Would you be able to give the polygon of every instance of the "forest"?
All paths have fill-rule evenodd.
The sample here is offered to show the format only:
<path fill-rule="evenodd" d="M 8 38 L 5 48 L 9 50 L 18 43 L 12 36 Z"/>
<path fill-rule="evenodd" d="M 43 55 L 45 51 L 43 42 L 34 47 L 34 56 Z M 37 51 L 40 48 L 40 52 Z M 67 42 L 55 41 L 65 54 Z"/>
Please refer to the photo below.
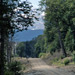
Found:
<path fill-rule="evenodd" d="M 75 0 L 41 0 L 39 3 L 40 9 L 39 7 L 38 11 L 44 12 L 45 14 L 43 18 L 44 22 L 45 29 L 44 30 L 44 34 L 32 39 L 33 40 L 29 41 L 17 43 L 16 50 L 16 52 L 14 52 L 15 44 L 16 43 L 12 41 L 12 37 L 13 37 L 15 33 L 20 31 L 27 30 L 27 29 L 29 26 L 33 26 L 34 20 L 34 19 L 39 21 L 35 14 L 37 10 L 35 12 L 32 8 L 32 5 L 27 0 L 23 2 L 21 2 L 18 0 L 0 0 L 0 75 L 21 75 L 16 71 L 17 72 L 13 71 L 12 73 L 12 70 L 14 68 L 10 68 L 15 64 L 17 65 L 20 64 L 15 62 L 14 64 L 10 65 L 11 59 L 13 57 L 29 57 L 36 58 L 34 57 L 40 58 L 38 57 L 44 56 L 49 53 L 52 55 L 56 52 L 62 52 L 62 55 L 64 58 L 69 56 L 74 55 L 75 57 Z M 20 69 L 19 66 L 17 69 L 21 70 Z M 9 74 L 8 71 L 8 70 L 11 71 Z"/>

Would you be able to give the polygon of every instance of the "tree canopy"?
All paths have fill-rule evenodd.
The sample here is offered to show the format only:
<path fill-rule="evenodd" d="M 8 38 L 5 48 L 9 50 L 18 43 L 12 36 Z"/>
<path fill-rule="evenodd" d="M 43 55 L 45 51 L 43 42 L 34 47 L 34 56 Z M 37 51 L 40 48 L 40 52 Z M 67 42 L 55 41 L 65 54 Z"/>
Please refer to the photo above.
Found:
<path fill-rule="evenodd" d="M 74 32 L 75 32 L 75 23 L 74 23 L 75 20 L 74 19 L 75 19 L 75 15 L 74 14 L 75 14 L 75 1 L 74 0 L 42 0 L 40 1 L 40 4 L 42 11 L 44 11 L 45 12 L 44 25 L 45 25 L 45 34 L 46 34 L 47 40 L 46 41 L 47 41 L 47 44 L 49 42 L 49 45 L 51 45 L 51 46 L 49 46 L 49 49 L 50 51 L 53 50 L 53 48 L 54 48 L 54 50 L 61 47 L 61 48 L 65 56 L 66 56 L 66 53 L 65 52 L 66 52 L 66 50 L 69 50 L 72 51 L 75 50 L 74 46 L 75 47 L 75 39 L 74 38 L 75 38 L 75 35 Z M 55 46 L 55 43 L 59 42 L 60 46 L 58 44 L 56 44 L 57 46 Z M 69 41 L 68 39 L 70 39 Z M 54 48 L 54 46 L 56 47 Z M 52 48 L 53 45 L 53 48 Z M 71 36 L 69 37 L 69 36 Z M 53 42 L 55 42 L 53 43 Z M 71 48 L 71 47 L 73 47 Z M 65 49 L 67 49 L 65 50 Z M 69 49 L 68 49 L 69 48 Z"/>
<path fill-rule="evenodd" d="M 22 2 L 19 0 L 0 0 L 0 48 L 1 46 L 0 51 L 0 75 L 4 75 L 4 66 L 5 62 L 4 64 L 5 60 L 5 57 L 4 59 L 5 55 L 4 53 L 5 49 L 5 41 L 7 37 L 9 40 L 9 37 L 14 35 L 14 33 L 19 31 L 26 30 L 27 30 L 28 27 L 33 25 L 33 22 L 35 21 L 33 21 L 35 17 L 35 13 L 32 9 L 32 7 L 31 2 L 30 4 L 27 0 L 23 2 Z"/>

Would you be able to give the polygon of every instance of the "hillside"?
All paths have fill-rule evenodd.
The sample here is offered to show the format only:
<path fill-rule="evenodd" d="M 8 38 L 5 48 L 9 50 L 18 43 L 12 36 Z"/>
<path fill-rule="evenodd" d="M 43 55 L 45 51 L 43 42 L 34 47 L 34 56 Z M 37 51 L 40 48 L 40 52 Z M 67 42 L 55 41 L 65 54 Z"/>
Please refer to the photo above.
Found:
<path fill-rule="evenodd" d="M 38 36 L 39 35 L 43 34 L 43 30 L 24 30 L 26 31 L 19 32 L 14 35 L 14 41 L 18 42 L 29 41 Z"/>

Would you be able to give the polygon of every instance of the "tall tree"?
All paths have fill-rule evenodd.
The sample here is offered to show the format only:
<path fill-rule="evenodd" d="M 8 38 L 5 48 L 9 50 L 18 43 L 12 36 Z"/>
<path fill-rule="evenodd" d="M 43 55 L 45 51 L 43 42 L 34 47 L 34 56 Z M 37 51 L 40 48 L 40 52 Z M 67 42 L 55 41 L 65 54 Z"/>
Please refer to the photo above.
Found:
<path fill-rule="evenodd" d="M 53 39 L 54 41 L 56 36 L 53 36 L 57 34 L 58 34 L 60 45 L 63 52 L 64 56 L 68 56 L 66 55 L 66 51 L 64 45 L 64 39 L 69 27 L 74 31 L 75 26 L 74 25 L 74 20 L 73 20 L 75 17 L 74 15 L 75 11 L 72 10 L 75 10 L 74 8 L 75 6 L 74 5 L 75 1 L 73 0 L 41 0 L 40 3 L 40 5 L 44 8 L 45 16 L 44 22 L 45 20 L 45 28 L 47 33 L 48 31 L 47 35 L 48 35 L 49 42 L 52 42 Z M 53 35 L 49 33 L 53 32 Z M 53 30 L 54 28 L 54 32 Z M 51 38 L 52 37 L 54 38 Z"/>
<path fill-rule="evenodd" d="M 27 1 L 21 2 L 17 0 L 0 0 L 0 46 L 1 44 L 0 48 L 1 46 L 0 51 L 0 75 L 4 75 L 4 61 L 5 63 L 4 58 L 5 60 L 4 56 L 5 54 L 4 53 L 4 49 L 5 37 L 7 37 L 11 34 L 12 35 L 17 31 L 21 31 L 28 28 L 28 26 L 30 26 L 31 24 L 31 27 L 33 23 L 34 13 L 33 14 L 31 7 L 32 9 L 32 5 L 28 2 Z"/>

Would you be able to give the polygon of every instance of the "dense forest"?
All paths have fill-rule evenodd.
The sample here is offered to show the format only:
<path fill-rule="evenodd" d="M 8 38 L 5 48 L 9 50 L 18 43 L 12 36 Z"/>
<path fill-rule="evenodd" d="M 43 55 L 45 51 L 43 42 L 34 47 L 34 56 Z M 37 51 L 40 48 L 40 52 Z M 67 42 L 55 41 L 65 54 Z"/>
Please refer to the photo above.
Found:
<path fill-rule="evenodd" d="M 18 43 L 16 49 L 16 55 L 12 54 L 13 49 L 14 51 L 13 47 L 15 47 L 15 42 L 12 41 L 12 38 L 15 33 L 20 31 L 27 30 L 27 29 L 29 26 L 33 26 L 34 20 L 34 19 L 38 20 L 38 19 L 35 15 L 37 12 L 32 9 L 32 5 L 27 0 L 23 2 L 22 2 L 18 0 L 0 0 L 0 75 L 16 75 L 20 75 L 18 71 L 18 74 L 17 71 L 12 72 L 13 69 L 12 66 L 7 67 L 11 61 L 11 57 L 13 56 L 28 57 L 40 57 L 40 56 L 45 54 L 46 53 L 50 53 L 51 55 L 57 51 L 59 52 L 62 51 L 63 57 L 65 57 L 70 56 L 74 51 L 75 53 L 75 0 L 41 0 L 39 3 L 40 8 L 39 9 L 40 11 L 45 13 L 43 18 L 44 22 L 45 30 L 43 35 L 39 35 L 39 36 L 35 38 L 30 41 L 22 42 Z M 18 63 L 15 63 L 11 65 L 18 65 Z M 16 71 L 18 69 L 17 67 Z M 10 71 L 10 74 L 9 73 Z"/>

